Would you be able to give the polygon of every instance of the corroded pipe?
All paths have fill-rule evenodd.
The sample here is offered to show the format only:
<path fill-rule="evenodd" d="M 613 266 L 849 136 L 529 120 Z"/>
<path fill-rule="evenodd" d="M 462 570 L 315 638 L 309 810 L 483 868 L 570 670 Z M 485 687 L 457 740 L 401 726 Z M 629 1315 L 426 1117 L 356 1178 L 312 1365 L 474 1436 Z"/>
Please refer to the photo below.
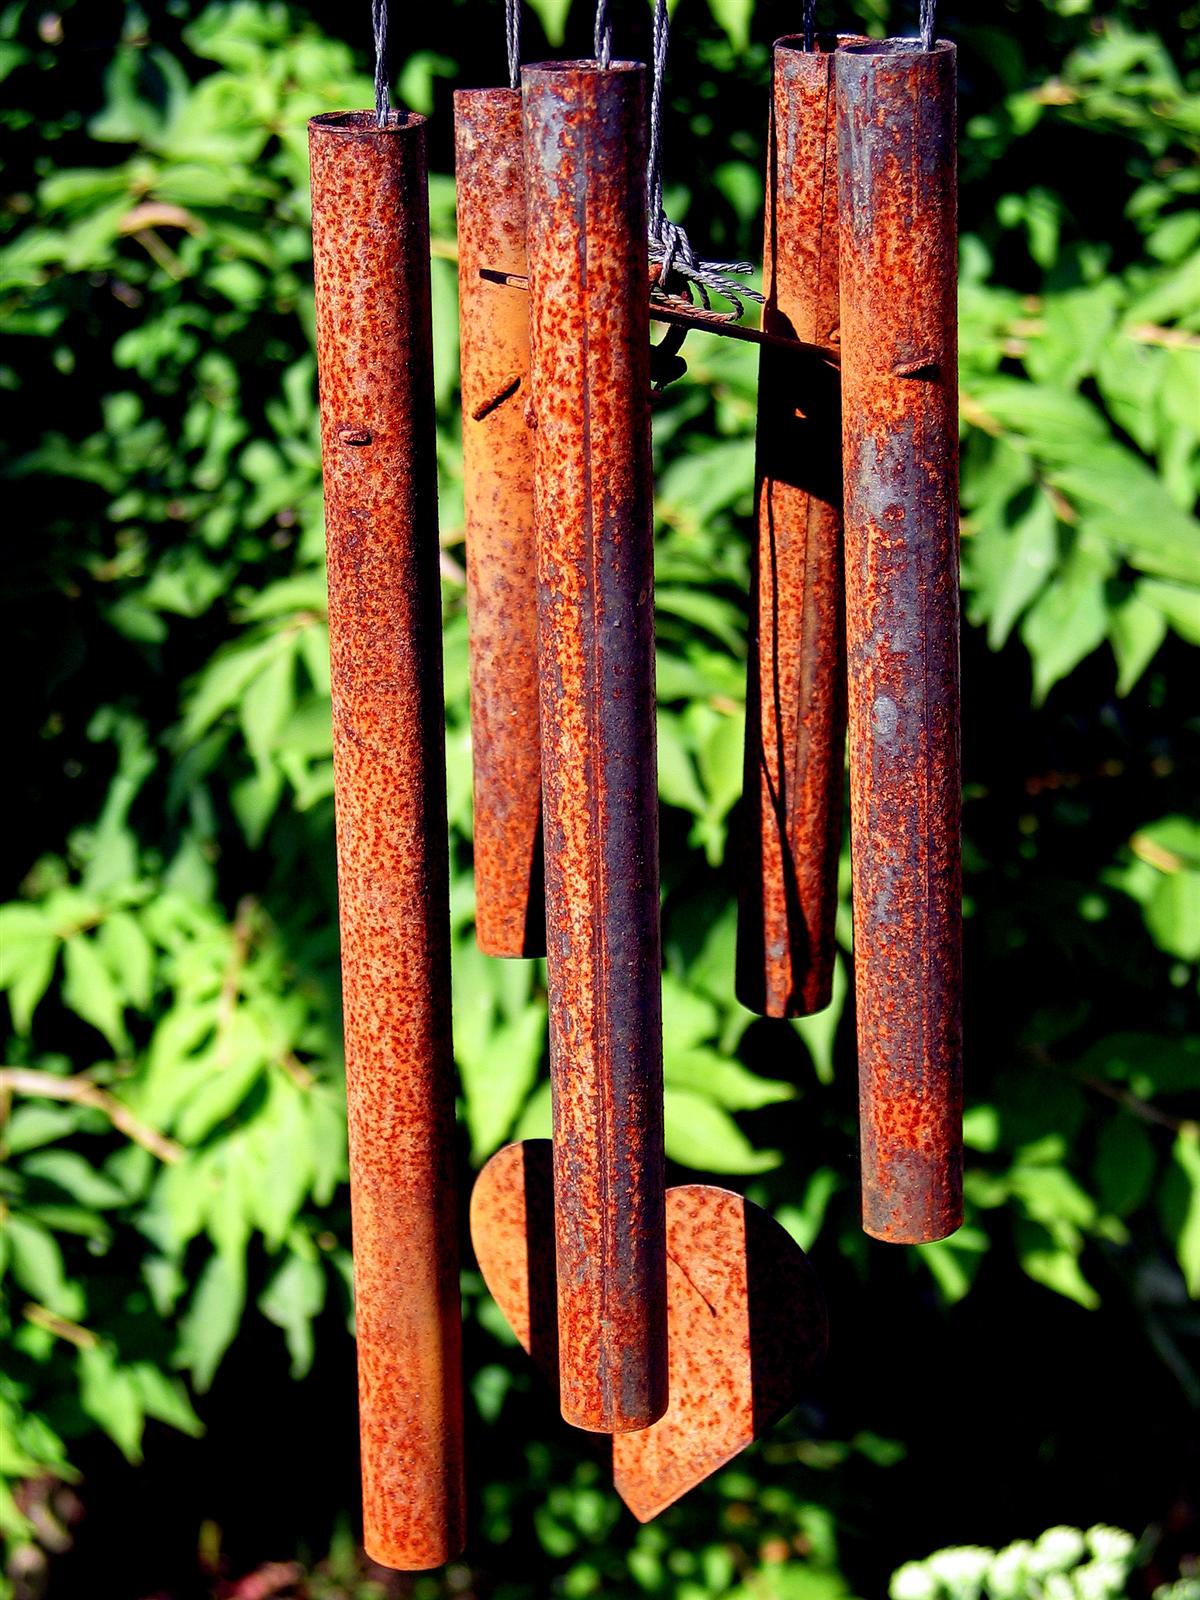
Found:
<path fill-rule="evenodd" d="M 366 1552 L 401 1570 L 437 1566 L 461 1551 L 464 1535 L 460 1318 L 453 1160 L 454 1108 L 451 1043 L 447 840 L 425 133 L 424 118 L 398 111 L 382 130 L 371 113 L 329 114 L 309 123 L 322 452 L 326 503 L 335 790 Z"/>
<path fill-rule="evenodd" d="M 606 71 L 587 61 L 530 66 L 523 70 L 538 553 L 539 647 L 561 1400 L 564 1418 L 580 1427 L 611 1433 L 645 1427 L 663 1413 L 667 1399 L 666 1290 L 654 668 L 652 524 L 643 66 L 617 61 Z"/>
<path fill-rule="evenodd" d="M 772 1017 L 807 1015 L 830 1004 L 836 943 L 837 878 L 844 791 L 846 711 L 841 499 L 840 392 L 836 370 L 811 356 L 762 347 L 757 416 L 757 534 L 752 550 L 744 796 L 744 870 L 740 876 L 737 989 L 743 1005 Z M 764 331 L 834 349 L 839 338 L 837 148 L 831 40 L 806 53 L 799 35 L 775 43 L 764 244 Z"/>
<path fill-rule="evenodd" d="M 533 437 L 529 422 L 529 309 L 527 295 L 496 280 L 504 274 L 525 275 L 525 191 L 520 92 L 509 88 L 459 90 L 454 96 L 467 584 L 470 654 L 477 940 L 483 952 L 497 956 L 533 956 L 545 953 L 538 722 L 536 558 L 533 517 Z"/>
<path fill-rule="evenodd" d="M 836 52 L 839 143 L 843 417 L 852 838 L 864 1229 L 880 1239 L 913 1244 L 945 1237 L 961 1223 L 961 920 L 957 439 L 955 48 L 943 41 L 927 52 L 913 39 L 848 44 Z"/>

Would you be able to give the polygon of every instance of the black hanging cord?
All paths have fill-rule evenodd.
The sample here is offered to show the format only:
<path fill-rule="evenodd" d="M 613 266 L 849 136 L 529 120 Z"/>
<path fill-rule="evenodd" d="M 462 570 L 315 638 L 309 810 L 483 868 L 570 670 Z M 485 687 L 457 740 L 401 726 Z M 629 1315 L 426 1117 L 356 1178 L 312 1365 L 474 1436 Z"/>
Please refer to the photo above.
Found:
<path fill-rule="evenodd" d="M 922 47 L 928 51 L 933 49 L 935 41 L 936 19 L 936 0 L 920 0 L 920 31 Z"/>
<path fill-rule="evenodd" d="M 390 117 L 390 106 L 387 76 L 387 52 L 388 0 L 372 0 L 372 19 L 375 53 L 375 64 L 374 83 L 376 122 L 380 128 L 387 127 Z"/>
<path fill-rule="evenodd" d="M 514 90 L 519 89 L 520 37 L 521 14 L 520 9 L 521 0 L 505 0 L 506 45 L 510 88 Z"/>
<path fill-rule="evenodd" d="M 735 319 L 743 314 L 742 296 L 761 302 L 764 296 L 736 279 L 752 271 L 751 262 L 722 263 L 698 258 L 684 229 L 669 220 L 664 210 L 661 154 L 663 94 L 669 41 L 669 18 L 667 0 L 653 0 L 652 73 L 647 184 L 647 200 L 650 261 L 659 267 L 656 291 L 670 294 L 669 280 L 674 276 L 697 287 L 703 306 L 710 308 L 709 289 L 731 302 Z M 605 0 L 597 10 L 606 9 Z"/>
<path fill-rule="evenodd" d="M 594 23 L 594 55 L 602 69 L 607 70 L 611 63 L 612 39 L 612 30 L 608 12 L 608 0 L 597 0 L 597 4 Z"/>
<path fill-rule="evenodd" d="M 803 28 L 804 48 L 805 52 L 811 52 L 815 49 L 816 35 L 816 0 L 804 0 L 803 11 Z"/>

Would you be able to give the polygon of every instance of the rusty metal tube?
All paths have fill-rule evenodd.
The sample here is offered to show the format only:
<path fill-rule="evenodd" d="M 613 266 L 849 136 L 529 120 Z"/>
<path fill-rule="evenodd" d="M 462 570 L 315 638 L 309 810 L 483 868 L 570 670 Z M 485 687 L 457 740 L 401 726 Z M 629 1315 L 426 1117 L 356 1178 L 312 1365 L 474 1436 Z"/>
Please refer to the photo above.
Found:
<path fill-rule="evenodd" d="M 538 721 L 536 555 L 533 516 L 533 439 L 529 415 L 529 310 L 527 294 L 495 281 L 495 274 L 525 275 L 525 189 L 520 92 L 504 88 L 461 90 L 454 95 L 467 586 L 470 656 L 477 940 L 483 952 L 497 956 L 537 956 L 545 953 Z"/>
<path fill-rule="evenodd" d="M 744 793 L 744 869 L 741 873 L 736 991 L 744 1006 L 771 1017 L 808 1015 L 830 1004 L 836 946 L 837 876 L 844 794 L 846 710 L 841 501 L 840 394 L 837 371 L 813 356 L 765 346 L 761 350 L 757 415 L 756 534 L 752 549 Z M 807 53 L 798 35 L 775 42 L 764 240 L 764 331 L 819 345 L 835 347 L 839 336 L 837 154 L 832 38 Z"/>
<path fill-rule="evenodd" d="M 661 1415 L 667 1402 L 666 1289 L 653 604 L 653 565 L 645 178 L 644 67 L 615 61 L 607 71 L 588 61 L 528 66 L 523 71 L 538 554 L 539 647 L 561 1400 L 564 1418 L 582 1428 L 615 1433 L 645 1427 Z"/>
<path fill-rule="evenodd" d="M 320 116 L 309 122 L 322 453 L 326 503 L 335 790 L 365 1534 L 368 1555 L 390 1567 L 418 1569 L 439 1565 L 461 1551 L 464 1534 L 460 1320 L 454 1178 L 447 839 L 425 133 L 424 118 L 399 111 L 383 130 L 364 112 Z"/>
<path fill-rule="evenodd" d="M 835 53 L 839 140 L 843 419 L 852 840 L 864 1229 L 879 1239 L 914 1244 L 944 1237 L 961 1224 L 961 912 L 957 434 L 955 48 L 943 41 L 927 52 L 914 39 L 849 44 Z"/>

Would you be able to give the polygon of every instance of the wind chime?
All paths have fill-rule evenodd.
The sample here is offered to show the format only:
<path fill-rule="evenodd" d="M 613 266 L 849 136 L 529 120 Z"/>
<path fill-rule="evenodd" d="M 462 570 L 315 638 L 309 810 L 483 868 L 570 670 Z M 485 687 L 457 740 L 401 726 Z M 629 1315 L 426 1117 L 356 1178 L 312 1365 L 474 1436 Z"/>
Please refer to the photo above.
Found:
<path fill-rule="evenodd" d="M 909 1244 L 945 1237 L 961 1223 L 961 1124 L 954 45 L 936 39 L 927 0 L 919 39 L 819 38 L 812 25 L 774 45 L 761 331 L 713 312 L 710 290 L 740 305 L 731 267 L 701 260 L 663 211 L 658 145 L 668 14 L 656 0 L 651 116 L 643 65 L 613 58 L 604 0 L 598 9 L 595 59 L 520 66 L 516 0 L 507 0 L 510 87 L 458 91 L 455 106 L 478 944 L 489 955 L 547 958 L 554 1137 L 503 1148 L 480 1173 L 470 1204 L 472 1240 L 486 1283 L 576 1428 L 611 1435 L 614 1487 L 641 1521 L 651 1518 L 738 1453 L 793 1404 L 826 1343 L 824 1301 L 805 1256 L 773 1218 L 731 1191 L 695 1183 L 665 1190 L 654 673 L 650 319 L 669 323 L 653 375 L 670 374 L 688 327 L 713 328 L 761 344 L 737 993 L 768 1017 L 807 1015 L 830 1003 L 846 734 L 848 730 L 864 1229 L 875 1238 Z M 328 553 L 335 778 L 366 1550 L 384 1565 L 421 1570 L 453 1558 L 465 1539 L 444 754 L 425 118 L 388 108 L 384 0 L 376 0 L 377 110 L 324 116 L 310 122 L 318 350 Z"/>

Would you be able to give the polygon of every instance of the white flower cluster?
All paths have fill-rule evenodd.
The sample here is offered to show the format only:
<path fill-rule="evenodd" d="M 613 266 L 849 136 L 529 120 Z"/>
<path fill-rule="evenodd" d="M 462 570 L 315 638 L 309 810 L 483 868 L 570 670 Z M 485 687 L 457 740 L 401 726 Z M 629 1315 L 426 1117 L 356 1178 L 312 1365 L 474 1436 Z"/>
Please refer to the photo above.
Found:
<path fill-rule="evenodd" d="M 1086 1532 L 1066 1526 L 1050 1528 L 1035 1541 L 1017 1541 L 999 1551 L 974 1546 L 954 1547 L 937 1552 L 923 1561 L 905 1563 L 893 1576 L 889 1589 L 890 1600 L 1118 1600 L 1124 1590 L 1135 1548 L 1134 1537 L 1122 1530 L 1098 1524 Z M 1200 1600 L 1200 1585 L 1193 1591 L 1176 1592 L 1181 1586 L 1161 1591 L 1154 1600 Z"/>

